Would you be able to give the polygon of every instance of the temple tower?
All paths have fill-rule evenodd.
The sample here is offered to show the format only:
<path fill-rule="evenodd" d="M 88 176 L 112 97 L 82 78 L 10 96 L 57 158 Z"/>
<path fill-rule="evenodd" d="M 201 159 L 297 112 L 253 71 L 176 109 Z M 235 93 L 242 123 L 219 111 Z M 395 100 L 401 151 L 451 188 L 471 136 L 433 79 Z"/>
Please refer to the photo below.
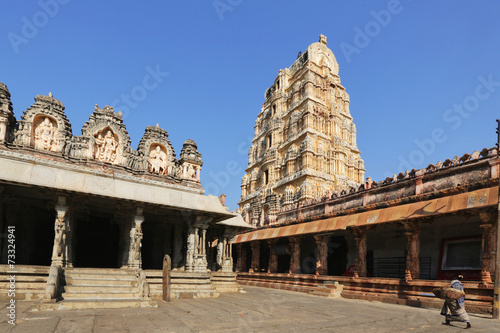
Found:
<path fill-rule="evenodd" d="M 349 96 L 340 82 L 338 64 L 333 53 L 327 46 L 327 38 L 321 34 L 319 42 L 310 45 L 289 68 L 280 71 L 272 86 L 266 90 L 264 103 L 255 123 L 255 135 L 248 153 L 249 160 L 245 175 L 242 179 L 242 194 L 239 204 L 242 215 L 247 223 L 258 225 L 272 224 L 276 219 L 276 215 L 280 209 L 345 190 L 359 187 L 364 181 L 364 162 L 361 158 L 356 142 L 356 128 L 349 110 Z"/>

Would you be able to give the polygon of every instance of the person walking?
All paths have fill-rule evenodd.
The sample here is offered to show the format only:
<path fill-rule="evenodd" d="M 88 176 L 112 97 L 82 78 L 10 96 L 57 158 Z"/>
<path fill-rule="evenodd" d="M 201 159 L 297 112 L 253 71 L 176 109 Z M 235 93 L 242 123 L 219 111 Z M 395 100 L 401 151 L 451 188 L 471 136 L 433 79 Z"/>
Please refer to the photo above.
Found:
<path fill-rule="evenodd" d="M 472 326 L 470 322 L 469 317 L 464 307 L 465 295 L 458 300 L 446 299 L 442 309 L 441 314 L 445 316 L 445 325 L 451 325 L 450 321 L 458 321 L 467 323 L 466 329 L 470 329 Z M 458 289 L 456 290 L 464 291 L 464 287 L 462 281 L 464 276 L 460 274 L 455 274 L 453 279 L 451 282 L 451 288 Z M 448 309 L 451 312 L 448 315 Z"/>

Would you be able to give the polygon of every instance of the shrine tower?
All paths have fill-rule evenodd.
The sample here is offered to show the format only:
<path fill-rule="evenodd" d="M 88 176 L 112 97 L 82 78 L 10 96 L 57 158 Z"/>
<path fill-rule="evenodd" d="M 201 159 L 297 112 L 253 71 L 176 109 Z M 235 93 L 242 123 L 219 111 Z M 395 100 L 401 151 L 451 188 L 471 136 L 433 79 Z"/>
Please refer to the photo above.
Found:
<path fill-rule="evenodd" d="M 272 86 L 266 90 L 264 103 L 255 123 L 255 135 L 248 153 L 249 160 L 246 172 L 242 179 L 242 194 L 239 203 L 241 213 L 247 223 L 260 226 L 274 223 L 279 210 L 299 204 L 304 204 L 314 199 L 353 188 L 357 188 L 364 183 L 364 162 L 361 158 L 356 142 L 356 128 L 349 110 L 349 96 L 340 82 L 338 64 L 333 53 L 327 46 L 327 38 L 321 34 L 319 42 L 311 44 L 290 67 L 280 71 Z"/>

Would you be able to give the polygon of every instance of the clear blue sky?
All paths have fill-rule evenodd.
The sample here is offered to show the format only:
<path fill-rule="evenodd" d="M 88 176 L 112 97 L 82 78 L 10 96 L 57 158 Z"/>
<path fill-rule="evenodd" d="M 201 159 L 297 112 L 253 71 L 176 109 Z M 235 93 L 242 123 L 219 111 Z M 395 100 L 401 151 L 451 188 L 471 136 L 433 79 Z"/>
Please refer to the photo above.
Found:
<path fill-rule="evenodd" d="M 358 130 L 358 145 L 366 165 L 366 174 L 378 182 L 391 174 L 411 168 L 421 168 L 438 161 L 493 146 L 496 142 L 495 119 L 500 117 L 500 1 L 269 1 L 245 0 L 93 1 L 43 0 L 3 2 L 0 17 L 0 80 L 9 87 L 17 119 L 31 105 L 36 95 L 51 92 L 64 103 L 74 134 L 81 135 L 80 129 L 93 111 L 95 105 L 115 105 L 118 110 L 127 108 L 124 120 L 135 150 L 146 126 L 158 124 L 167 130 L 178 158 L 184 141 L 189 138 L 196 140 L 203 159 L 202 184 L 210 194 L 227 193 L 227 206 L 234 211 L 240 196 L 240 184 L 247 162 L 247 152 L 253 133 L 254 122 L 264 100 L 264 92 L 273 82 L 279 70 L 291 66 L 297 55 L 324 33 L 340 67 L 340 78 L 351 98 L 351 112 Z M 150 72 L 156 72 L 154 81 Z"/>

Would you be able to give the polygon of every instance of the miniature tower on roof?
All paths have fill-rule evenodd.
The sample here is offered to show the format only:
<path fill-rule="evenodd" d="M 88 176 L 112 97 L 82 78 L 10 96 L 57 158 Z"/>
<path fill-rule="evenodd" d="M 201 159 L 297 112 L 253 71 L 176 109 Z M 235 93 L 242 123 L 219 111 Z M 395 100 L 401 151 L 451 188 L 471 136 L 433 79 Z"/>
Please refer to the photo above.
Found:
<path fill-rule="evenodd" d="M 255 123 L 255 135 L 248 153 L 249 160 L 246 172 L 242 179 L 242 194 L 239 204 L 242 215 L 248 224 L 264 225 L 273 223 L 279 210 L 295 204 L 300 204 L 336 192 L 360 186 L 364 181 L 364 162 L 361 158 L 356 142 L 356 128 L 349 110 L 349 96 L 340 82 L 338 64 L 333 53 L 327 46 L 327 38 L 321 34 L 319 42 L 310 45 L 289 68 L 280 71 L 272 86 L 266 90 L 264 103 Z"/>

